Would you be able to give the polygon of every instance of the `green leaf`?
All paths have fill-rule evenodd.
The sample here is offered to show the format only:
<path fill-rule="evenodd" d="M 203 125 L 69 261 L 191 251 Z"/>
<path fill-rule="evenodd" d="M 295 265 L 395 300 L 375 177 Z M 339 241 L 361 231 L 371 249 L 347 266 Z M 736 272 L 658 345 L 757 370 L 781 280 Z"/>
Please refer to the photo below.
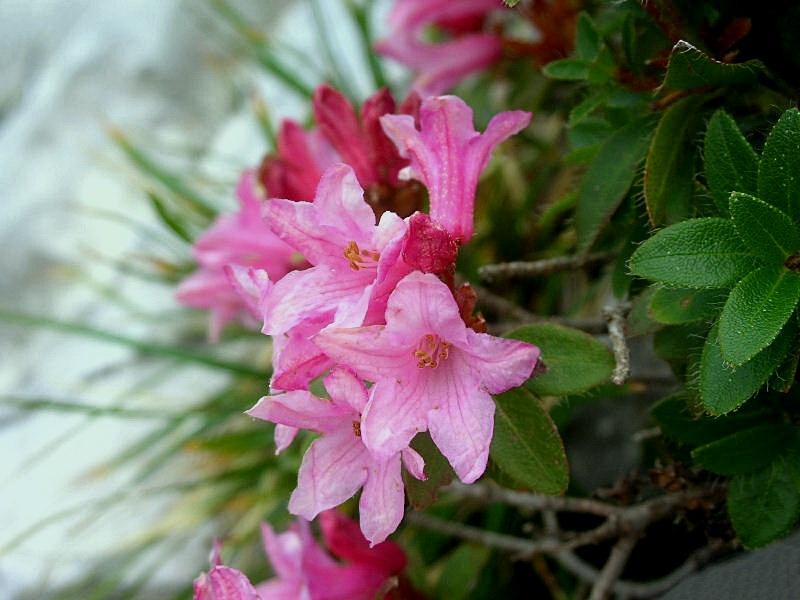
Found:
<path fill-rule="evenodd" d="M 706 98 L 695 96 L 682 99 L 665 111 L 658 124 L 649 149 L 645 165 L 644 184 L 645 201 L 651 224 L 656 227 L 677 222 L 685 218 L 688 212 L 693 193 L 695 168 L 695 149 L 694 138 L 700 123 L 698 110 Z"/>
<path fill-rule="evenodd" d="M 800 112 L 793 108 L 783 114 L 767 138 L 759 165 L 758 178 L 758 195 L 760 199 L 774 206 L 789 215 L 797 221 L 800 214 Z"/>
<path fill-rule="evenodd" d="M 800 514 L 800 495 L 791 466 L 784 458 L 779 458 L 766 468 L 750 474 L 737 476 L 731 481 L 728 499 L 728 511 L 734 528 L 745 546 L 751 548 L 763 546 L 787 534 L 794 526 Z"/>
<path fill-rule="evenodd" d="M 582 392 L 600 384 L 608 382 L 615 366 L 615 362 L 612 354 L 607 347 L 588 334 L 579 330 L 553 324 L 543 323 L 523 326 L 507 334 L 506 337 L 537 345 L 541 351 L 541 360 L 547 369 L 545 373 L 536 376 L 528 380 L 526 387 L 539 396 L 560 396 Z"/>
<path fill-rule="evenodd" d="M 784 423 L 768 423 L 737 432 L 697 448 L 692 453 L 693 458 L 701 467 L 724 476 L 742 475 L 766 468 L 785 448 L 795 433 L 794 427 Z"/>
<path fill-rule="evenodd" d="M 741 133 L 735 122 L 725 111 L 720 109 L 711 118 L 705 135 L 704 148 L 705 171 L 708 184 L 715 202 L 723 214 L 728 214 L 729 195 L 733 191 L 755 194 L 758 186 L 758 156 Z"/>
<path fill-rule="evenodd" d="M 512 8 L 516 6 L 520 1 L 521 0 L 503 0 L 506 5 L 510 8 Z"/>
<path fill-rule="evenodd" d="M 719 324 L 719 343 L 725 360 L 735 366 L 744 364 L 774 340 L 780 332 L 794 311 L 800 298 L 800 274 L 794 273 L 782 267 L 763 267 L 754 271 L 738 283 L 733 289 L 722 311 Z"/>
<path fill-rule="evenodd" d="M 700 218 L 687 220 L 663 229 L 642 244 L 630 259 L 630 270 L 634 275 L 673 286 L 693 288 L 722 288 L 731 286 L 754 268 L 756 261 L 739 238 L 731 220 L 716 218 Z"/>
<path fill-rule="evenodd" d="M 673 90 L 688 90 L 700 87 L 713 87 L 735 85 L 744 85 L 756 83 L 760 75 L 765 72 L 764 66 L 760 61 L 752 60 L 742 63 L 729 64 L 720 62 L 710 57 L 684 40 L 680 40 L 674 46 L 671 53 L 662 89 Z"/>
<path fill-rule="evenodd" d="M 720 290 L 716 289 L 706 290 L 702 289 L 660 288 L 654 294 L 650 303 L 650 314 L 654 320 L 664 324 L 673 325 L 688 323 L 710 318 L 717 314 L 722 308 L 728 293 L 727 290 Z"/>
<path fill-rule="evenodd" d="M 44 328 L 94 339 L 118 345 L 126 346 L 142 354 L 171 358 L 183 362 L 197 364 L 229 372 L 236 375 L 251 377 L 266 381 L 269 377 L 269 371 L 255 368 L 249 365 L 223 360 L 207 354 L 192 351 L 175 346 L 164 345 L 132 338 L 80 324 L 26 314 L 0 308 L 0 321 L 4 321 L 21 326 Z"/>
<path fill-rule="evenodd" d="M 603 143 L 584 176 L 580 187 L 575 219 L 575 224 L 579 240 L 579 248 L 584 251 L 592 245 L 601 231 L 623 200 L 634 180 L 638 167 L 645 155 L 654 123 L 651 117 L 634 120 L 615 132 Z"/>
<path fill-rule="evenodd" d="M 692 402 L 686 392 L 679 392 L 661 400 L 651 408 L 651 414 L 666 437 L 682 444 L 693 446 L 703 445 L 747 428 L 762 424 L 767 414 L 763 409 L 753 410 L 747 410 L 743 409 L 727 416 L 714 418 L 696 414 L 691 410 Z"/>
<path fill-rule="evenodd" d="M 417 510 L 422 510 L 433 504 L 437 498 L 439 489 L 451 483 L 455 475 L 447 460 L 436 447 L 428 433 L 420 433 L 412 440 L 411 447 L 419 453 L 425 460 L 425 472 L 427 479 L 423 481 L 418 480 L 404 470 L 403 474 L 407 496 L 413 508 Z"/>
<path fill-rule="evenodd" d="M 543 69 L 543 74 L 551 79 L 573 81 L 578 81 L 587 79 L 589 75 L 589 71 L 590 63 L 582 59 L 566 58 L 548 63 Z"/>
<path fill-rule="evenodd" d="M 450 554 L 445 563 L 437 583 L 438 597 L 450 600 L 465 600 L 473 597 L 480 578 L 491 555 L 491 551 L 488 547 L 469 544 L 461 544 Z"/>
<path fill-rule="evenodd" d="M 565 491 L 569 482 L 569 469 L 562 441 L 555 426 L 550 417 L 532 394 L 520 387 L 495 397 L 497 409 L 495 417 L 495 429 L 491 449 L 491 458 L 502 471 L 530 490 L 547 494 L 560 494 Z"/>
<path fill-rule="evenodd" d="M 585 12 L 581 12 L 578 18 L 575 45 L 578 57 L 587 61 L 593 61 L 599 53 L 602 41 L 599 33 L 591 17 Z"/>
<path fill-rule="evenodd" d="M 703 351 L 700 370 L 700 394 L 703 405 L 711 415 L 721 415 L 736 409 L 753 396 L 782 362 L 791 347 L 797 332 L 796 324 L 790 322 L 772 344 L 763 350 L 742 366 L 734 368 L 726 364 L 721 352 L 718 339 L 718 326 L 714 327 L 708 335 Z"/>
<path fill-rule="evenodd" d="M 192 237 L 183 223 L 177 215 L 173 214 L 171 210 L 167 208 L 166 204 L 158 195 L 153 192 L 148 192 L 147 196 L 154 210 L 162 222 L 174 233 L 181 239 L 191 244 L 192 242 Z"/>
<path fill-rule="evenodd" d="M 800 232 L 797 227 L 788 216 L 778 209 L 754 197 L 744 193 L 734 192 L 730 198 L 730 210 L 735 227 L 740 237 L 750 249 L 752 253 L 767 263 L 782 265 L 786 259 L 800 248 Z"/>

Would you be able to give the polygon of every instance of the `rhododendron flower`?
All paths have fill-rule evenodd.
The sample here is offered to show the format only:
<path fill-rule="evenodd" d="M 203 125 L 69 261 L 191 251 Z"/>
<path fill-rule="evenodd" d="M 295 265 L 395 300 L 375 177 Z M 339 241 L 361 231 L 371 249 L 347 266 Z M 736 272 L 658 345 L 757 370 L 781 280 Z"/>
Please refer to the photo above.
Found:
<path fill-rule="evenodd" d="M 312 537 L 308 523 L 301 521 L 292 524 L 286 532 L 277 535 L 268 524 L 262 524 L 262 534 L 265 551 L 276 576 L 254 587 L 240 571 L 221 565 L 217 543 L 212 556 L 212 569 L 195 580 L 195 600 L 373 600 L 389 578 L 398 574 L 405 568 L 406 558 L 401 548 L 392 542 L 384 542 L 371 548 L 354 522 L 336 511 L 327 511 L 320 516 L 321 531 L 326 544 L 334 556 L 344 561 L 340 563 L 328 554 Z"/>
<path fill-rule="evenodd" d="M 259 171 L 259 179 L 266 189 L 269 196 L 295 200 L 307 200 L 312 199 L 322 174 L 327 168 L 340 161 L 339 156 L 320 131 L 307 131 L 295 121 L 288 119 L 282 122 L 276 140 L 276 153 L 267 155 L 261 165 Z"/>
<path fill-rule="evenodd" d="M 274 199 L 265 206 L 264 215 L 275 234 L 304 256 L 313 266 L 306 270 L 292 272 L 276 283 L 266 298 L 263 308 L 263 333 L 275 336 L 278 358 L 272 386 L 276 389 L 303 387 L 326 366 L 321 352 L 313 353 L 313 346 L 303 342 L 331 322 L 341 326 L 357 326 L 368 320 L 381 323 L 386 300 L 397 281 L 411 270 L 399 258 L 407 224 L 394 213 L 385 212 L 376 226 L 374 212 L 366 202 L 352 168 L 346 165 L 339 165 L 328 170 L 321 180 L 314 203 Z M 296 344 L 304 344 L 300 350 L 295 350 L 291 361 L 284 359 L 283 353 L 293 352 L 288 342 L 294 337 Z"/>
<path fill-rule="evenodd" d="M 379 119 L 382 115 L 398 113 L 417 117 L 420 97 L 413 93 L 398 107 L 388 88 L 378 91 L 364 102 L 359 115 L 346 97 L 331 86 L 321 84 L 314 93 L 313 105 L 317 130 L 305 132 L 295 121 L 283 121 L 278 137 L 276 154 L 267 156 L 261 166 L 260 177 L 270 196 L 293 200 L 311 200 L 324 171 L 337 163 L 345 163 L 352 167 L 362 187 L 367 190 L 370 201 L 380 210 L 403 208 L 403 214 L 410 214 L 408 207 L 419 203 L 399 192 L 409 186 L 398 178 L 399 171 L 408 164 L 382 130 Z"/>
<path fill-rule="evenodd" d="M 259 316 L 253 313 L 254 307 L 247 299 L 240 296 L 232 286 L 225 271 L 226 267 L 235 266 L 249 267 L 263 270 L 274 280 L 281 278 L 289 271 L 303 265 L 302 260 L 292 248 L 276 236 L 261 217 L 262 203 L 257 195 L 255 177 L 253 171 L 245 171 L 240 178 L 236 191 L 241 210 L 234 214 L 221 216 L 194 244 L 193 253 L 200 268 L 180 284 L 177 291 L 177 300 L 187 306 L 211 311 L 210 338 L 216 340 L 225 324 L 237 317 Z"/>
<path fill-rule="evenodd" d="M 313 442 L 304 456 L 298 475 L 298 485 L 289 502 L 289 511 L 310 520 L 321 512 L 343 503 L 363 487 L 360 503 L 360 520 L 362 533 L 374 544 L 381 542 L 399 526 L 403 516 L 405 499 L 401 471 L 401 460 L 415 478 L 424 479 L 424 461 L 412 448 L 403 448 L 390 455 L 375 457 L 366 449 L 361 437 L 361 414 L 367 404 L 368 392 L 365 386 L 349 369 L 337 367 L 323 380 L 331 400 L 321 399 L 306 391 L 293 391 L 263 398 L 247 413 L 251 416 L 287 426 L 313 430 L 323 434 Z"/>
<path fill-rule="evenodd" d="M 461 480 L 467 483 L 475 481 L 485 470 L 493 431 L 494 402 L 490 396 L 520 385 L 530 376 L 539 356 L 539 348 L 526 343 L 477 333 L 466 326 L 459 313 L 459 308 L 449 288 L 434 275 L 415 272 L 404 278 L 390 296 L 386 312 L 386 325 L 324 330 L 313 339 L 318 346 L 339 363 L 349 365 L 361 378 L 374 382 L 361 422 L 361 436 L 368 449 L 379 456 L 390 457 L 407 447 L 413 437 L 420 431 L 429 430 L 433 441 L 448 460 Z"/>
<path fill-rule="evenodd" d="M 212 567 L 208 573 L 201 574 L 194 582 L 194 600 L 263 600 L 246 576 L 238 570 L 222 565 L 220 555 L 220 542 L 215 541 L 212 551 L 210 563 Z"/>
<path fill-rule="evenodd" d="M 529 125 L 531 114 L 523 111 L 510 111 L 499 113 L 492 118 L 483 134 L 474 130 L 472 109 L 460 98 L 453 96 L 442 96 L 424 100 L 420 110 L 420 130 L 416 128 L 413 119 L 407 116 L 385 115 L 381 119 L 384 130 L 397 146 L 402 156 L 409 158 L 412 164 L 400 175 L 420 180 L 428 189 L 430 200 L 430 217 L 441 225 L 459 242 L 465 243 L 473 236 L 474 202 L 478 179 L 496 146 Z"/>
<path fill-rule="evenodd" d="M 486 16 L 492 11 L 503 7 L 497 0 L 397 0 L 389 17 L 390 35 L 376 44 L 377 51 L 404 64 L 418 74 L 413 86 L 424 95 L 435 95 L 447 91 L 467 76 L 482 71 L 497 62 L 502 57 L 502 42 L 498 35 L 480 32 Z M 454 35 L 449 41 L 434 43 L 424 42 L 423 35 L 430 26 L 436 26 Z"/>

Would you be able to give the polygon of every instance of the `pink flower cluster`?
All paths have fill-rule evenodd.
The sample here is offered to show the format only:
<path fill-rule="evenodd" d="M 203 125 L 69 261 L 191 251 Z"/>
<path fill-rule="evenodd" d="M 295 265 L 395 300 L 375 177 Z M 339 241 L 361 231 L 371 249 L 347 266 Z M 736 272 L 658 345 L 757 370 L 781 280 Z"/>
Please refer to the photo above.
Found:
<path fill-rule="evenodd" d="M 390 578 L 395 577 L 405 568 L 406 558 L 401 548 L 389 541 L 370 547 L 354 522 L 336 511 L 327 511 L 320 515 L 320 525 L 325 544 L 333 555 L 344 562 L 339 562 L 330 556 L 313 538 L 308 523 L 301 521 L 295 523 L 284 533 L 277 535 L 269 525 L 262 524 L 262 534 L 265 552 L 271 563 L 275 577 L 255 586 L 238 570 L 222 565 L 219 545 L 215 545 L 211 561 L 211 570 L 197 578 L 194 585 L 194 600 L 372 600 L 381 592 L 393 588 Z"/>
<path fill-rule="evenodd" d="M 454 288 L 453 275 L 459 246 L 468 242 L 473 234 L 474 203 L 478 180 L 495 146 L 527 126 L 531 115 L 518 110 L 495 115 L 482 135 L 474 129 L 472 110 L 457 96 L 428 97 L 420 104 L 417 117 L 386 110 L 378 119 L 382 135 L 365 135 L 367 119 L 330 118 L 323 127 L 322 109 L 317 110 L 318 125 L 328 140 L 334 140 L 340 161 L 323 171 L 312 201 L 273 198 L 262 203 L 254 220 L 279 251 L 223 266 L 231 285 L 228 290 L 263 323 L 262 331 L 273 338 L 273 374 L 269 392 L 248 412 L 251 416 L 275 423 L 278 452 L 287 447 L 301 428 L 320 434 L 305 454 L 289 511 L 310 520 L 360 491 L 360 528 L 373 545 L 381 542 L 399 526 L 404 512 L 403 466 L 416 479 L 425 479 L 423 458 L 409 446 L 416 433 L 427 431 L 463 483 L 473 483 L 486 469 L 493 429 L 494 405 L 491 395 L 520 385 L 531 375 L 540 351 L 533 345 L 492 336 L 472 328 L 474 300 Z M 364 186 L 397 185 L 412 178 L 428 188 L 430 214 L 417 212 L 405 218 L 394 212 L 371 206 L 366 200 Z M 244 242 L 250 221 L 240 220 L 241 237 L 225 229 L 233 247 Z M 309 268 L 288 271 L 286 259 L 302 255 Z M 325 399 L 308 391 L 312 381 L 324 376 Z M 321 88 L 316 99 L 331 97 L 331 88 Z M 284 154 L 282 172 L 293 172 Z M 382 141 L 394 144 L 391 153 Z M 227 300 L 218 310 L 228 310 Z"/>
<path fill-rule="evenodd" d="M 466 77 L 492 66 L 502 58 L 503 47 L 501 37 L 485 30 L 484 25 L 491 12 L 504 8 L 500 0 L 397 0 L 389 17 L 390 34 L 375 45 L 378 53 L 396 60 L 418 74 L 413 86 L 422 96 L 440 94 L 450 89 Z M 425 33 L 430 27 L 450 36 L 448 40 L 437 43 L 425 41 Z"/>

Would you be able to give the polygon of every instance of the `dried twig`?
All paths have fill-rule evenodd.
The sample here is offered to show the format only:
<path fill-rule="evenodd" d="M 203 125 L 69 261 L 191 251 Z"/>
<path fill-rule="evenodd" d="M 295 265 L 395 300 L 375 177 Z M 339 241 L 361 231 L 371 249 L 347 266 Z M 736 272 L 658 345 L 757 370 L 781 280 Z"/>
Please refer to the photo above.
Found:
<path fill-rule="evenodd" d="M 520 326 L 529 323 L 553 323 L 575 328 L 594 334 L 605 333 L 606 327 L 604 320 L 594 319 L 574 319 L 559 317 L 544 317 L 538 316 L 513 302 L 479 285 L 471 284 L 478 297 L 478 304 L 499 318 L 504 324 L 503 329 Z"/>
<path fill-rule="evenodd" d="M 614 585 L 618 580 L 638 539 L 639 534 L 631 534 L 626 536 L 621 537 L 612 549 L 609 558 L 601 571 L 593 585 L 589 600 L 606 600 L 613 589 Z"/>
<path fill-rule="evenodd" d="M 481 278 L 487 281 L 495 281 L 504 279 L 525 278 L 544 276 L 558 272 L 581 269 L 603 263 L 613 257 L 613 253 L 600 252 L 596 253 L 549 258 L 535 261 L 517 261 L 486 265 L 480 268 L 478 272 Z"/>
<path fill-rule="evenodd" d="M 616 362 L 616 366 L 612 375 L 612 380 L 615 384 L 620 385 L 624 383 L 630 374 L 630 351 L 627 345 L 625 337 L 625 318 L 631 307 L 630 303 L 626 302 L 622 302 L 612 306 L 607 307 L 602 311 L 608 325 L 608 332 Z"/>

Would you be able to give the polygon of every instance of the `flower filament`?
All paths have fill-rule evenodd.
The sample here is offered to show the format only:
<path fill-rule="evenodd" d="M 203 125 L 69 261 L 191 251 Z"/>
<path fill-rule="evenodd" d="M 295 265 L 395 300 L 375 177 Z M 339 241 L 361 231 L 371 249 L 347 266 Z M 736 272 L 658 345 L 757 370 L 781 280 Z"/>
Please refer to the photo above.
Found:
<path fill-rule="evenodd" d="M 417 368 L 430 368 L 434 369 L 438 367 L 440 363 L 448 358 L 451 345 L 449 342 L 440 339 L 438 335 L 432 334 L 426 334 L 420 340 L 414 352 L 414 357 L 417 359 Z"/>
<path fill-rule="evenodd" d="M 359 249 L 358 244 L 354 241 L 350 241 L 344 250 L 343 255 L 348 261 L 352 270 L 357 271 L 363 268 L 375 268 L 380 257 L 379 252 Z"/>

